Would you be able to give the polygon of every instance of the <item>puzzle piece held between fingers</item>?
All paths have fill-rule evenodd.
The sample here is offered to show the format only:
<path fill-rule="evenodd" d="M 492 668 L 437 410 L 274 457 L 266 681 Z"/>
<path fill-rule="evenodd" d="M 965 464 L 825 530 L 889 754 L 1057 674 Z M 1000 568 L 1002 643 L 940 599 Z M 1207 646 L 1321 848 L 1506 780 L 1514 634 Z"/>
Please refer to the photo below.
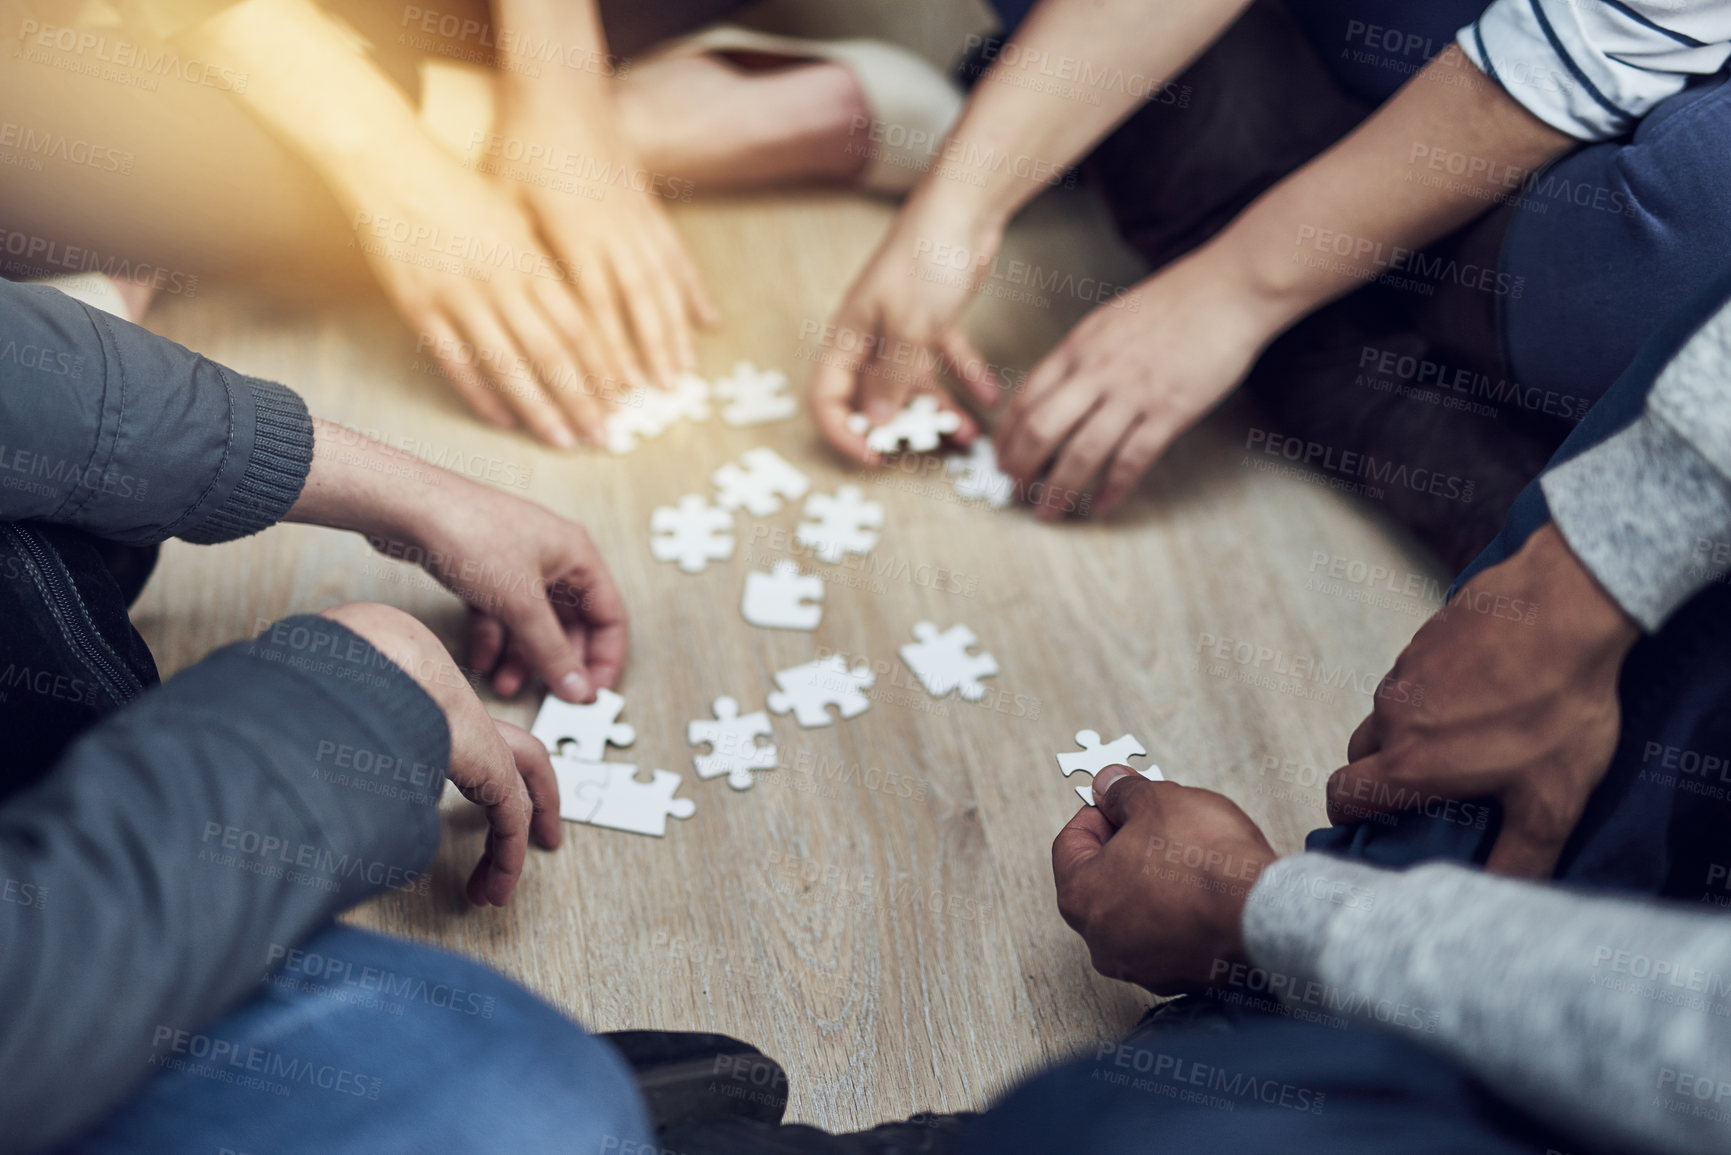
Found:
<path fill-rule="evenodd" d="M 999 468 L 994 445 L 989 438 L 979 437 L 973 442 L 968 453 L 952 455 L 946 462 L 946 470 L 958 495 L 965 501 L 984 500 L 992 509 L 1002 508 L 1012 503 L 1015 487 L 1015 479 Z"/>
<path fill-rule="evenodd" d="M 1109 765 L 1120 764 L 1128 766 L 1131 758 L 1146 756 L 1147 750 L 1133 734 L 1124 734 L 1110 743 L 1103 743 L 1099 732 L 1092 730 L 1082 730 L 1075 735 L 1075 742 L 1083 749 L 1070 753 L 1057 755 L 1058 764 L 1066 777 L 1078 770 L 1094 776 Z M 1163 780 L 1164 776 L 1157 765 L 1136 771 L 1151 780 Z M 1091 786 L 1077 786 L 1076 792 L 1087 805 L 1095 805 Z"/>
<path fill-rule="evenodd" d="M 749 362 L 741 361 L 735 365 L 731 375 L 718 380 L 714 386 L 715 396 L 731 402 L 722 412 L 723 421 L 735 426 L 748 426 L 786 419 L 794 415 L 798 406 L 797 398 L 786 390 L 788 382 L 785 374 L 777 370 L 761 371 Z"/>
<path fill-rule="evenodd" d="M 552 760 L 560 791 L 562 819 L 657 837 L 665 835 L 667 817 L 688 818 L 696 811 L 693 800 L 673 797 L 683 782 L 680 775 L 664 770 L 654 769 L 650 783 L 636 779 L 637 767 L 631 764 L 591 762 L 556 756 Z"/>
<path fill-rule="evenodd" d="M 712 479 L 717 488 L 717 505 L 726 510 L 734 510 L 743 507 L 754 516 L 766 517 L 781 509 L 783 497 L 793 501 L 805 495 L 810 485 L 807 477 L 768 447 L 758 447 L 743 454 L 742 465 L 727 464 L 714 471 Z"/>
<path fill-rule="evenodd" d="M 847 427 L 857 434 L 864 434 L 869 448 L 878 453 L 887 455 L 898 452 L 902 442 L 913 452 L 929 452 L 937 448 L 942 436 L 956 433 L 961 425 L 961 416 L 952 410 L 941 409 L 937 398 L 930 394 L 922 394 L 913 398 L 911 402 L 888 422 L 874 427 L 863 413 L 852 413 L 847 420 Z"/>
<path fill-rule="evenodd" d="M 990 652 L 968 653 L 980 640 L 966 625 L 956 625 L 941 633 L 929 620 L 915 624 L 913 631 L 918 641 L 900 646 L 900 655 L 933 697 L 942 697 L 957 689 L 964 700 L 977 701 L 984 697 L 986 688 L 978 679 L 998 674 L 1000 666 Z"/>
<path fill-rule="evenodd" d="M 652 513 L 650 550 L 656 560 L 677 562 L 681 570 L 688 573 L 698 573 L 705 569 L 710 561 L 727 559 L 732 556 L 734 545 L 732 533 L 733 515 L 725 510 L 712 508 L 700 495 L 687 495 L 681 498 L 677 507 L 658 507 Z"/>
<path fill-rule="evenodd" d="M 812 575 L 801 575 L 798 564 L 790 560 L 777 561 L 770 573 L 750 572 L 746 577 L 741 609 L 742 615 L 750 624 L 763 628 L 811 630 L 816 628 L 822 618 L 825 589 L 822 578 Z"/>
<path fill-rule="evenodd" d="M 797 527 L 796 538 L 799 543 L 813 549 L 819 559 L 832 564 L 839 563 L 845 553 L 868 553 L 876 546 L 878 535 L 871 527 L 882 527 L 883 507 L 881 503 L 865 501 L 858 486 L 844 485 L 834 495 L 816 494 L 807 500 L 804 509 L 805 516 L 819 518 L 817 522 L 803 522 Z"/>
<path fill-rule="evenodd" d="M 569 703 L 550 694 L 544 699 L 530 732 L 554 755 L 563 755 L 581 762 L 601 762 L 609 743 L 621 747 L 630 745 L 636 738 L 633 726 L 615 721 L 625 706 L 624 698 L 612 690 L 603 688 L 597 691 L 596 700 L 589 704 Z"/>
<path fill-rule="evenodd" d="M 779 715 L 793 712 L 798 723 L 805 728 L 828 726 L 833 720 L 827 707 L 833 705 L 838 707 L 842 719 L 850 719 L 864 712 L 871 704 L 863 692 L 875 683 L 875 675 L 865 663 L 849 671 L 842 656 L 833 654 L 828 657 L 777 672 L 774 678 L 780 689 L 768 696 L 768 710 Z"/>
<path fill-rule="evenodd" d="M 712 707 L 716 720 L 693 719 L 688 725 L 688 742 L 693 746 L 708 742 L 712 752 L 693 756 L 698 777 L 705 780 L 726 774 L 730 786 L 737 790 L 748 789 L 754 782 L 752 771 L 770 769 L 777 765 L 778 756 L 775 744 L 761 746 L 755 740 L 774 731 L 764 710 L 741 716 L 736 699 L 724 696 L 715 700 Z"/>

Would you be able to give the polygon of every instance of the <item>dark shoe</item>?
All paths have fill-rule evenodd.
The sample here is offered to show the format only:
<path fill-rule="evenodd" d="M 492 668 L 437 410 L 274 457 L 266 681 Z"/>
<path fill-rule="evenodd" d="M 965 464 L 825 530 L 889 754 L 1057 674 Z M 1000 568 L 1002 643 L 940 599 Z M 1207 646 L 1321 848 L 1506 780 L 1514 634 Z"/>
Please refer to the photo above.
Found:
<path fill-rule="evenodd" d="M 633 1071 L 656 1132 L 663 1135 L 672 1128 L 734 1120 L 774 1127 L 782 1119 L 788 1100 L 788 1078 L 779 1064 L 751 1045 L 725 1035 L 693 1032 L 625 1031 L 599 1035 L 619 1051 Z"/>
<path fill-rule="evenodd" d="M 661 1136 L 665 1147 L 682 1155 L 882 1155 L 947 1155 L 960 1149 L 964 1134 L 980 1116 L 966 1113 L 945 1115 L 921 1114 L 901 1122 L 884 1124 L 867 1131 L 835 1135 L 807 1125 L 772 1126 L 738 1119 L 681 1128 Z"/>

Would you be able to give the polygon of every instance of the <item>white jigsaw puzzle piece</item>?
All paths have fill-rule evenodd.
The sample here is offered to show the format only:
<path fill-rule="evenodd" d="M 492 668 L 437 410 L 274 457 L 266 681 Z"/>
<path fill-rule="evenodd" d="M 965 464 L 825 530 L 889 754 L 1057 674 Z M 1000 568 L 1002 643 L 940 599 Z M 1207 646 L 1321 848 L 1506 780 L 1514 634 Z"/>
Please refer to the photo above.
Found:
<path fill-rule="evenodd" d="M 832 564 L 839 563 L 845 553 L 869 553 L 877 543 L 878 535 L 874 530 L 883 523 L 883 507 L 881 503 L 864 500 L 858 486 L 844 485 L 834 495 L 816 494 L 807 500 L 804 511 L 806 517 L 820 519 L 814 522 L 803 522 L 797 527 L 796 538 L 801 544 L 813 549 L 819 559 Z"/>
<path fill-rule="evenodd" d="M 1124 734 L 1110 743 L 1104 743 L 1096 730 L 1082 730 L 1075 735 L 1075 741 L 1082 750 L 1056 756 L 1064 777 L 1080 770 L 1093 776 L 1108 766 L 1117 764 L 1128 765 L 1131 758 L 1144 756 L 1148 753 L 1142 743 L 1132 734 Z M 1164 780 L 1164 776 L 1157 765 L 1136 771 L 1149 780 Z M 1095 805 L 1091 786 L 1076 786 L 1076 793 L 1089 806 Z"/>
<path fill-rule="evenodd" d="M 989 438 L 981 437 L 974 441 L 968 453 L 952 455 L 946 462 L 946 473 L 953 478 L 953 485 L 959 496 L 968 501 L 983 500 L 992 508 L 1004 508 L 1013 500 L 1015 479 L 998 467 L 995 447 Z"/>
<path fill-rule="evenodd" d="M 808 478 L 771 449 L 761 446 L 744 453 L 741 464 L 726 464 L 714 472 L 712 479 L 717 488 L 717 505 L 726 510 L 744 508 L 754 516 L 766 517 L 781 509 L 783 497 L 793 501 L 805 495 L 810 485 Z"/>
<path fill-rule="evenodd" d="M 783 420 L 794 415 L 798 407 L 797 398 L 787 390 L 788 380 L 785 374 L 776 370 L 758 370 L 752 363 L 743 361 L 736 364 L 731 375 L 718 380 L 714 386 L 714 395 L 731 403 L 721 411 L 723 420 L 733 426 L 748 426 Z"/>
<path fill-rule="evenodd" d="M 554 753 L 550 759 L 557 781 L 560 803 L 561 820 L 585 823 L 589 822 L 599 804 L 599 798 L 593 795 L 593 788 L 605 785 L 611 764 L 584 761 Z"/>
<path fill-rule="evenodd" d="M 864 413 L 853 413 L 847 420 L 848 428 L 857 434 L 864 434 L 869 448 L 881 454 L 897 453 L 904 442 L 909 450 L 915 452 L 929 452 L 937 448 L 943 435 L 956 433 L 962 422 L 957 412 L 940 408 L 937 398 L 929 394 L 920 394 L 888 422 L 873 428 Z"/>
<path fill-rule="evenodd" d="M 862 692 L 875 684 L 875 675 L 865 663 L 850 671 L 840 654 L 831 656 L 777 672 L 774 678 L 780 689 L 768 696 L 768 710 L 779 715 L 793 712 L 798 723 L 805 728 L 828 726 L 834 721 L 827 707 L 836 705 L 842 719 L 850 719 L 864 712 L 871 702 Z"/>
<path fill-rule="evenodd" d="M 900 646 L 901 657 L 933 697 L 942 697 L 957 689 L 964 700 L 977 701 L 984 697 L 986 688 L 978 679 L 998 674 L 1000 666 L 990 652 L 969 653 L 970 649 L 978 644 L 978 637 L 966 625 L 957 625 L 940 633 L 932 622 L 924 621 L 915 624 L 913 631 L 918 641 Z"/>
<path fill-rule="evenodd" d="M 544 699 L 530 732 L 554 755 L 562 754 L 579 762 L 601 762 L 609 743 L 621 747 L 630 745 L 636 738 L 632 725 L 616 722 L 625 705 L 625 699 L 612 689 L 598 689 L 595 702 L 587 704 L 569 703 L 550 694 Z"/>
<path fill-rule="evenodd" d="M 677 377 L 668 389 L 645 386 L 635 387 L 622 399 L 618 407 L 603 420 L 608 451 L 618 454 L 629 453 L 639 446 L 640 441 L 658 436 L 679 420 L 705 421 L 710 417 L 710 385 L 701 377 L 688 373 Z"/>
<path fill-rule="evenodd" d="M 737 790 L 748 789 L 754 781 L 752 771 L 771 769 L 777 765 L 778 756 L 775 744 L 759 745 L 756 739 L 774 732 L 767 713 L 762 710 L 741 717 L 736 699 L 724 696 L 712 703 L 715 720 L 698 719 L 688 723 L 688 743 L 694 746 L 707 742 L 711 748 L 710 753 L 694 755 L 694 765 L 700 780 L 726 775 L 730 786 Z"/>
<path fill-rule="evenodd" d="M 693 800 L 673 797 L 682 785 L 682 775 L 655 768 L 649 783 L 636 779 L 637 766 L 622 763 L 578 764 L 577 770 L 570 770 L 578 802 L 571 809 L 577 813 L 587 812 L 588 817 L 573 819 L 592 825 L 658 837 L 664 836 L 668 817 L 686 819 L 693 815 L 696 808 Z M 562 801 L 565 785 L 561 780 Z M 562 802 L 562 818 L 566 812 Z"/>
<path fill-rule="evenodd" d="M 733 515 L 726 510 L 713 508 L 699 495 L 684 495 L 676 507 L 658 507 L 652 513 L 650 551 L 657 560 L 677 563 L 683 572 L 698 573 L 705 569 L 710 561 L 724 560 L 732 556 L 734 545 L 732 533 Z"/>
<path fill-rule="evenodd" d="M 823 613 L 824 581 L 816 575 L 801 575 L 798 564 L 790 560 L 776 562 L 770 573 L 754 571 L 747 573 L 741 607 L 742 616 L 752 625 L 764 628 L 811 630 L 817 628 Z"/>

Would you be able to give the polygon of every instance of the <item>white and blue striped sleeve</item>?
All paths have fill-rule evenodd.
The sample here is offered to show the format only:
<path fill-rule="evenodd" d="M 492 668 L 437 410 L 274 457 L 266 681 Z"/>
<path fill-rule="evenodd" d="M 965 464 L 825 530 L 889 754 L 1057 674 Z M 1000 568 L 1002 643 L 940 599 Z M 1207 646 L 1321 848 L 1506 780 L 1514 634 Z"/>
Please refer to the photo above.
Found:
<path fill-rule="evenodd" d="M 1723 68 L 1731 54 L 1731 0 L 1494 0 L 1476 22 L 1459 31 L 1458 43 L 1467 56 L 1530 112 L 1559 131 L 1582 140 L 1608 140 L 1628 133 L 1657 104 L 1682 90 L 1693 77 L 1711 75 Z"/>

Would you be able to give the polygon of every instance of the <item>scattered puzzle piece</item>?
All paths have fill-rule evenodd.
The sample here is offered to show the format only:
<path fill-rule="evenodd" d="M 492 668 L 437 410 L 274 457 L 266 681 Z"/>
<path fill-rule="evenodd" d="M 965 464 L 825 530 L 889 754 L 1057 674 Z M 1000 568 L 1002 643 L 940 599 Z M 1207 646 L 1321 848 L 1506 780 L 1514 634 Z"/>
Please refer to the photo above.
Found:
<path fill-rule="evenodd" d="M 681 570 L 688 573 L 698 573 L 705 569 L 710 561 L 727 559 L 732 556 L 734 545 L 732 533 L 733 515 L 726 510 L 713 508 L 699 495 L 687 495 L 681 498 L 677 507 L 658 507 L 652 513 L 650 550 L 656 560 L 677 562 Z"/>
<path fill-rule="evenodd" d="M 550 694 L 544 699 L 530 733 L 544 744 L 551 754 L 561 754 L 582 762 L 601 762 L 608 742 L 618 746 L 628 746 L 636 739 L 633 726 L 615 721 L 625 706 L 625 699 L 611 689 L 599 689 L 594 702 L 589 704 L 569 703 Z"/>
<path fill-rule="evenodd" d="M 1116 764 L 1129 765 L 1130 758 L 1146 756 L 1147 750 L 1133 734 L 1124 734 L 1110 743 L 1103 743 L 1099 732 L 1092 730 L 1082 730 L 1075 735 L 1075 742 L 1084 749 L 1066 754 L 1057 754 L 1057 761 L 1065 777 L 1079 770 L 1093 776 L 1108 766 Z M 1137 772 L 1151 780 L 1163 780 L 1163 775 L 1158 766 L 1151 765 Z M 1087 805 L 1095 805 L 1091 786 L 1077 786 L 1076 792 Z"/>
<path fill-rule="evenodd" d="M 822 578 L 812 575 L 801 575 L 798 564 L 790 560 L 776 562 L 770 573 L 750 572 L 746 577 L 741 610 L 743 616 L 750 624 L 763 628 L 811 630 L 816 628 L 822 618 L 825 589 Z"/>
<path fill-rule="evenodd" d="M 648 783 L 636 779 L 637 767 L 631 764 L 588 762 L 559 756 L 552 759 L 560 790 L 562 819 L 652 836 L 665 836 L 667 817 L 688 818 L 695 812 L 695 804 L 691 799 L 673 798 L 683 781 L 679 774 L 657 768 Z"/>
<path fill-rule="evenodd" d="M 858 486 L 844 485 L 834 495 L 816 494 L 807 500 L 804 509 L 805 516 L 819 518 L 817 522 L 801 522 L 796 531 L 797 541 L 815 551 L 817 557 L 830 564 L 839 563 L 845 553 L 867 553 L 876 546 L 878 534 L 868 527 L 882 527 L 883 507 L 880 503 L 865 501 Z"/>
<path fill-rule="evenodd" d="M 736 364 L 731 375 L 717 381 L 714 386 L 715 396 L 732 403 L 722 410 L 722 420 L 733 426 L 748 426 L 786 419 L 794 415 L 798 406 L 797 398 L 786 390 L 788 382 L 785 374 L 777 370 L 760 371 L 752 363 L 743 361 Z"/>
<path fill-rule="evenodd" d="M 760 447 L 743 454 L 742 465 L 729 464 L 717 469 L 711 477 L 718 490 L 717 505 L 726 510 L 744 508 L 754 516 L 766 517 L 781 509 L 783 496 L 792 501 L 804 496 L 809 487 L 809 479 L 768 447 Z"/>
<path fill-rule="evenodd" d="M 937 448 L 942 436 L 955 433 L 961 426 L 961 417 L 952 410 L 941 409 L 937 398 L 930 394 L 922 394 L 913 398 L 907 407 L 886 423 L 872 427 L 864 414 L 856 413 L 850 415 L 847 422 L 848 428 L 857 434 L 864 434 L 869 448 L 881 454 L 896 453 L 904 441 L 909 450 L 915 452 L 929 452 Z"/>
<path fill-rule="evenodd" d="M 850 671 L 840 654 L 780 671 L 774 677 L 780 689 L 768 696 L 768 710 L 779 715 L 792 711 L 801 727 L 811 728 L 831 725 L 833 718 L 826 707 L 836 705 L 843 720 L 857 716 L 869 707 L 871 701 L 862 693 L 875 683 L 875 675 L 865 663 Z"/>
<path fill-rule="evenodd" d="M 682 419 L 700 421 L 710 417 L 710 385 L 695 374 L 681 374 L 669 389 L 641 386 L 634 388 L 621 401 L 619 407 L 606 416 L 604 425 L 607 447 L 611 453 L 622 454 L 633 451 L 642 440 L 658 436 L 674 423 Z"/>
<path fill-rule="evenodd" d="M 965 501 L 984 500 L 991 508 L 1002 508 L 1010 504 L 1013 498 L 1015 486 L 1015 478 L 999 469 L 994 445 L 988 438 L 980 437 L 974 441 L 968 453 L 952 455 L 946 462 L 946 473 L 952 477 L 955 490 Z"/>
<path fill-rule="evenodd" d="M 739 716 L 737 700 L 725 696 L 715 700 L 712 707 L 716 720 L 693 720 L 688 725 L 688 742 L 693 746 L 706 742 L 710 744 L 711 753 L 694 755 L 694 763 L 698 777 L 705 780 L 726 774 L 730 786 L 737 790 L 748 789 L 753 783 L 752 771 L 774 768 L 778 762 L 775 744 L 759 745 L 755 739 L 772 734 L 773 729 L 766 713 L 761 710 L 748 715 Z"/>
<path fill-rule="evenodd" d="M 1000 666 L 990 652 L 968 653 L 978 642 L 977 636 L 966 625 L 957 625 L 940 633 L 932 622 L 922 621 L 915 625 L 913 631 L 918 641 L 900 646 L 900 655 L 933 697 L 942 697 L 957 689 L 962 699 L 976 702 L 984 696 L 986 688 L 978 679 L 998 674 Z"/>

